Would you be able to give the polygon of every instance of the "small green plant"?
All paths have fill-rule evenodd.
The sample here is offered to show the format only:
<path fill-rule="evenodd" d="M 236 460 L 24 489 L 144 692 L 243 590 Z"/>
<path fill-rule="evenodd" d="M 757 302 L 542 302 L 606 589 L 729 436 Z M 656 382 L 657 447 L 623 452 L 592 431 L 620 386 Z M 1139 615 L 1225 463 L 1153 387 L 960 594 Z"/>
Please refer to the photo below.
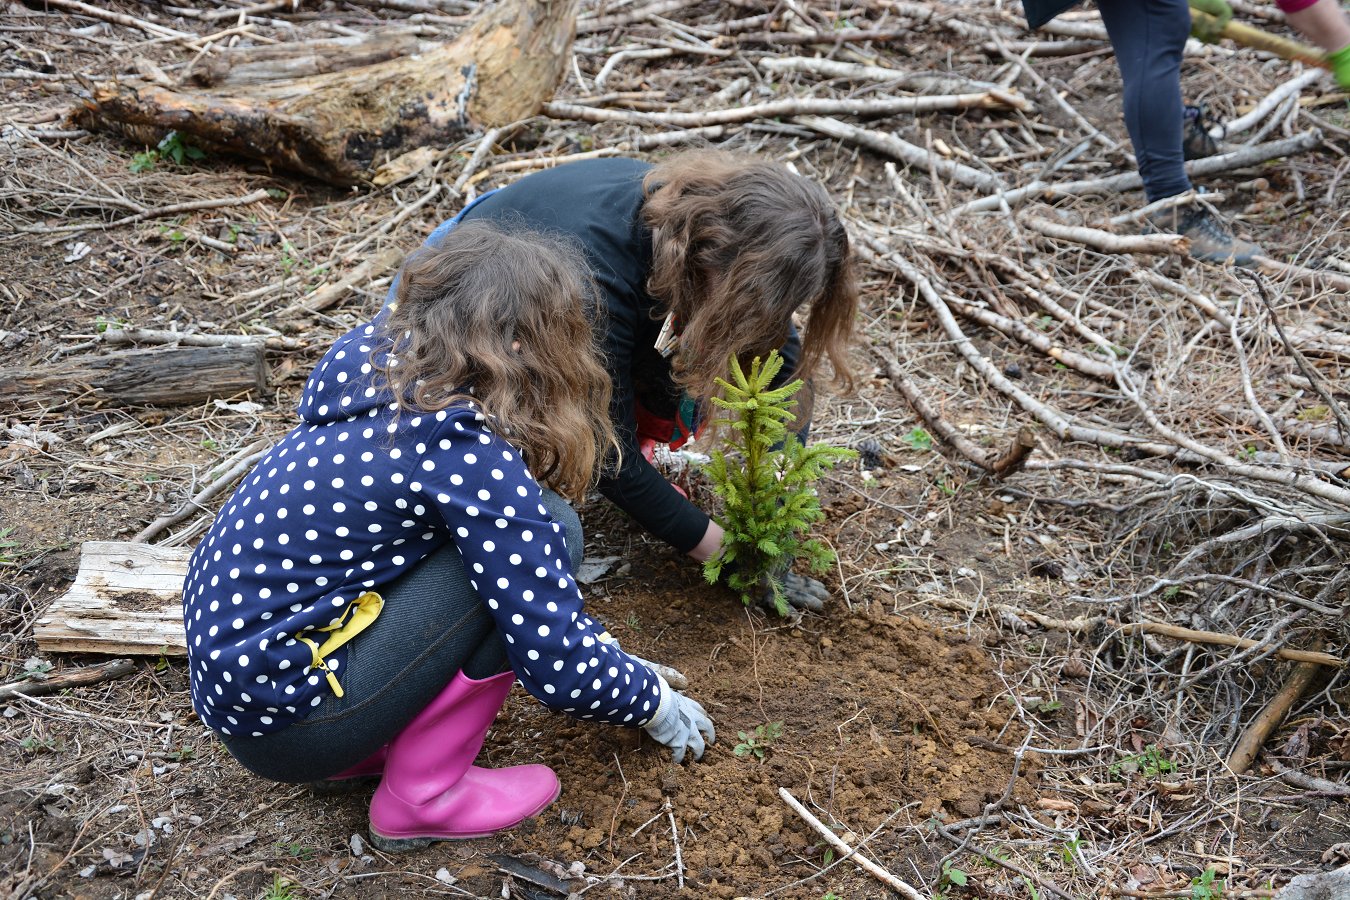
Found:
<path fill-rule="evenodd" d="M 640 619 L 636 613 L 629 612 L 625 620 L 625 624 L 630 630 L 641 632 L 641 626 Z"/>
<path fill-rule="evenodd" d="M 1064 705 L 1062 701 L 1053 700 L 1041 700 L 1035 707 L 1036 712 L 1047 715 L 1052 715 L 1062 710 Z"/>
<path fill-rule="evenodd" d="M 1111 775 L 1117 778 L 1137 772 L 1149 778 L 1154 778 L 1176 771 L 1176 766 L 1156 745 L 1150 744 L 1145 747 L 1142 753 L 1128 756 L 1110 766 L 1108 770 Z"/>
<path fill-rule="evenodd" d="M 294 885 L 279 874 L 275 874 L 273 883 L 262 896 L 261 900 L 295 900 Z"/>
<path fill-rule="evenodd" d="M 968 873 L 955 865 L 951 860 L 943 861 L 937 890 L 934 897 L 944 900 L 949 897 L 949 892 L 953 887 L 962 888 L 968 885 L 969 878 Z"/>
<path fill-rule="evenodd" d="M 1255 446 L 1247 445 L 1237 452 L 1238 458 L 1243 461 L 1251 461 L 1255 459 L 1258 451 Z"/>
<path fill-rule="evenodd" d="M 296 842 L 283 842 L 277 844 L 277 850 L 298 860 L 307 861 L 313 859 L 318 849 Z"/>
<path fill-rule="evenodd" d="M 738 731 L 738 736 L 741 742 L 736 745 L 733 752 L 735 756 L 740 757 L 752 755 L 762 761 L 771 751 L 771 744 L 782 735 L 783 727 L 783 721 L 766 723 L 755 727 L 752 732 Z"/>
<path fill-rule="evenodd" d="M 57 752 L 65 748 L 64 741 L 58 738 L 47 737 L 43 738 L 28 736 L 19 741 L 20 750 L 31 753 L 46 752 Z"/>
<path fill-rule="evenodd" d="M 17 556 L 9 552 L 19 546 L 17 541 L 9 539 L 13 532 L 13 527 L 7 526 L 0 529 L 0 565 L 15 565 L 18 561 Z"/>
<path fill-rule="evenodd" d="M 842 898 L 831 890 L 829 890 L 822 896 L 821 900 L 842 900 Z"/>
<path fill-rule="evenodd" d="M 901 441 L 912 450 L 919 451 L 928 451 L 932 449 L 932 435 L 920 426 L 916 426 L 909 432 L 901 437 Z"/>
<path fill-rule="evenodd" d="M 202 149 L 189 143 L 176 131 L 170 131 L 161 140 L 155 149 L 134 154 L 129 169 L 137 174 L 152 170 L 160 160 L 168 160 L 177 165 L 183 165 L 191 161 L 198 161 L 205 158 L 206 154 Z"/>
<path fill-rule="evenodd" d="M 1225 882 L 1221 879 L 1217 879 L 1217 871 L 1212 866 L 1206 868 L 1200 876 L 1192 879 L 1191 886 L 1191 900 L 1221 900 L 1225 887 Z"/>
<path fill-rule="evenodd" d="M 739 460 L 734 464 L 727 452 L 714 448 L 705 467 L 715 493 L 724 501 L 721 524 L 725 532 L 721 549 L 704 564 L 705 578 L 713 584 L 725 573 L 728 585 L 749 605 L 759 600 L 767 586 L 778 614 L 786 616 L 790 610 L 783 592 L 783 578 L 795 559 L 805 559 L 813 572 L 824 572 L 834 560 L 834 553 L 820 541 L 802 536 L 811 525 L 824 517 L 813 485 L 822 474 L 845 459 L 857 457 L 857 452 L 824 444 L 804 445 L 786 430 L 786 423 L 794 417 L 794 396 L 804 384 L 800 379 L 775 389 L 769 386 L 784 362 L 775 350 L 762 362 L 757 356 L 746 373 L 735 356 L 730 360 L 731 381 L 717 379 L 725 394 L 711 401 L 729 414 L 716 423 L 732 429 L 726 442 Z"/>

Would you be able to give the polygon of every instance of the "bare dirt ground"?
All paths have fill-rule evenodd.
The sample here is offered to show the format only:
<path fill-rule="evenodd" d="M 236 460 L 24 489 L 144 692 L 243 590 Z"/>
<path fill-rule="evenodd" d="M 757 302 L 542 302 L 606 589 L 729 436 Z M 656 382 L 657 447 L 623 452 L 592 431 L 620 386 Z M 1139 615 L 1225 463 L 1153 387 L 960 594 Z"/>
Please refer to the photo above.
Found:
<path fill-rule="evenodd" d="M 865 260 L 858 391 L 819 399 L 814 436 L 864 452 L 823 482 L 824 536 L 839 554 L 828 611 L 790 623 L 747 610 L 597 499 L 582 507 L 589 556 L 622 560 L 589 588 L 588 605 L 631 650 L 682 669 L 718 724 L 719 740 L 703 763 L 677 767 L 638 733 L 578 724 L 515 693 L 483 751 L 489 765 L 546 761 L 565 783 L 559 802 L 516 832 L 393 858 L 365 841 L 366 786 L 336 797 L 257 780 L 235 765 L 192 714 L 181 660 L 150 655 L 120 680 L 7 702 L 0 725 L 0 894 L 24 898 L 512 896 L 872 898 L 896 894 L 831 846 L 784 802 L 785 789 L 850 846 L 929 897 L 1267 897 L 1295 875 L 1332 869 L 1350 857 L 1350 694 L 1343 668 L 1321 665 L 1247 771 L 1227 767 L 1235 744 L 1291 674 L 1288 648 L 1347 655 L 1347 361 L 1350 357 L 1350 114 L 1324 83 L 1304 89 L 1225 143 L 1258 145 L 1320 129 L 1314 147 L 1197 179 L 1267 255 L 1262 281 L 1172 254 L 1127 254 L 1043 232 L 1036 219 L 1133 235 L 1138 225 L 1108 222 L 1143 203 L 1135 190 L 1010 201 L 1005 211 L 942 215 L 989 192 L 939 166 L 958 162 L 1013 187 L 1131 173 L 1109 47 L 1088 35 L 1035 36 L 1087 45 L 1022 64 L 1018 13 L 995 4 L 685 4 L 597 31 L 595 16 L 643 9 L 643 4 L 584 5 L 574 59 L 557 99 L 628 113 L 703 112 L 793 97 L 859 103 L 900 93 L 899 80 L 771 69 L 771 58 L 816 57 L 1001 83 L 1031 106 L 872 117 L 833 112 L 842 123 L 905 139 L 929 160 L 911 168 L 855 136 L 842 141 L 788 111 L 696 134 L 641 116 L 600 125 L 542 114 L 506 131 L 470 171 L 472 138 L 410 178 L 380 189 L 347 192 L 225 156 L 134 164 L 146 148 L 75 127 L 66 117 L 83 83 L 156 65 L 171 80 L 214 45 L 293 41 L 412 24 L 429 40 L 456 34 L 474 3 L 324 2 L 205 18 L 236 4 L 107 3 L 131 25 L 62 4 L 7 2 L 0 22 L 0 285 L 5 376 L 110 350 L 107 334 L 128 327 L 267 339 L 268 391 L 179 407 L 127 406 L 72 385 L 37 397 L 0 393 L 0 683 L 35 682 L 100 660 L 39 651 L 32 625 L 75 578 L 82 541 L 131 539 L 165 513 L 187 513 L 148 540 L 190 547 L 220 499 L 186 505 L 262 441 L 284 433 L 303 379 L 332 339 L 377 309 L 392 272 L 377 269 L 316 311 L 313 293 L 388 250 L 409 250 L 472 195 L 556 159 L 608 149 L 651 156 L 696 139 L 789 162 L 835 192 Z M 1222 48 L 1189 57 L 1183 83 L 1221 122 L 1238 119 L 1298 73 L 1288 64 Z M 1256 640 L 1247 650 L 1130 628 L 1174 625 Z M 1035 448 L 1001 480 L 985 471 L 1027 425 Z M 266 200 L 175 212 L 178 204 L 245 197 L 264 188 Z M 137 20 L 200 36 L 194 46 L 137 28 Z"/>

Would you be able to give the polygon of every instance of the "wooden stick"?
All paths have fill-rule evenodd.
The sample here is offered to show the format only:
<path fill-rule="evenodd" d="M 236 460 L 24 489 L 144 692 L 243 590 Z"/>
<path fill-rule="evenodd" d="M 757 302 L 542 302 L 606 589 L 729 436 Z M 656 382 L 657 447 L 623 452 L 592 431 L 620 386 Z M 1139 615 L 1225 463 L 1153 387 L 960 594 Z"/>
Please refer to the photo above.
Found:
<path fill-rule="evenodd" d="M 1281 107 L 1285 100 L 1321 77 L 1319 69 L 1304 72 L 1276 87 L 1243 116 L 1214 126 L 1209 131 L 1210 136 L 1216 140 L 1221 140 L 1243 132 L 1253 127 Z"/>
<path fill-rule="evenodd" d="M 1102 178 L 1059 183 L 1034 182 L 1024 187 L 971 201 L 954 208 L 946 215 L 950 220 L 968 212 L 998 210 L 1004 202 L 1012 206 L 1033 198 L 1045 198 L 1100 193 L 1123 192 L 1142 188 L 1142 180 L 1136 172 Z M 1232 152 L 1189 162 L 1186 167 L 1188 174 L 1194 177 L 1211 175 L 1268 161 L 1277 158 L 1311 150 L 1322 143 L 1321 131 L 1309 130 L 1289 138 L 1237 149 Z"/>
<path fill-rule="evenodd" d="M 236 455 L 234 463 L 230 468 L 194 496 L 175 512 L 161 516 L 145 528 L 132 539 L 132 543 L 144 543 L 165 529 L 186 519 L 197 512 L 206 510 L 205 502 L 228 487 L 232 486 L 237 479 L 248 472 L 256 461 L 262 457 L 271 447 L 271 442 L 265 439 L 253 443 L 243 451 L 242 455 Z"/>
<path fill-rule="evenodd" d="M 1238 21 L 1228 21 L 1221 32 L 1222 36 L 1246 47 L 1271 53 L 1284 59 L 1302 62 L 1325 69 L 1331 69 L 1326 54 L 1318 48 L 1272 34 Z M 1191 13 L 1193 21 L 1202 21 L 1211 26 L 1217 23 L 1217 19 L 1208 13 L 1192 8 Z"/>
<path fill-rule="evenodd" d="M 975 465 L 988 471 L 991 467 L 984 452 L 937 412 L 915 384 L 906 376 L 895 358 L 896 350 L 889 357 L 874 345 L 868 345 L 883 367 L 887 377 L 933 433 Z"/>
<path fill-rule="evenodd" d="M 993 462 L 991 468 L 996 477 L 1001 479 L 1006 478 L 1022 469 L 1026 464 L 1031 452 L 1036 447 L 1035 433 L 1029 426 L 1022 426 L 1018 431 L 1010 448 L 1004 455 Z"/>
<path fill-rule="evenodd" d="M 1190 239 L 1174 234 L 1120 235 L 1096 228 L 1064 225 L 1038 216 L 1020 215 L 1017 220 L 1021 225 L 1048 237 L 1084 245 L 1104 253 L 1117 254 L 1168 255 L 1186 256 L 1189 251 Z"/>
<path fill-rule="evenodd" d="M 404 255 L 403 249 L 389 248 L 378 255 L 370 257 L 338 281 L 319 288 L 298 302 L 282 311 L 281 316 L 299 313 L 311 313 L 323 311 L 337 303 L 355 286 L 371 281 L 388 269 L 395 267 L 401 263 Z"/>
<path fill-rule="evenodd" d="M 850 858 L 860 867 L 877 879 L 909 900 L 929 900 L 926 896 L 907 883 L 898 878 L 860 853 L 856 852 L 803 806 L 786 788 L 779 787 L 779 797 L 827 842 L 842 854 L 841 859 Z"/>
<path fill-rule="evenodd" d="M 556 101 L 543 103 L 543 114 L 558 119 L 569 119 L 592 123 L 617 122 L 641 125 L 665 125 L 677 127 L 697 127 L 796 116 L 828 115 L 887 116 L 902 114 L 982 108 L 1008 108 L 1002 91 L 983 92 L 940 96 L 915 96 L 865 100 L 843 100 L 828 98 L 791 98 L 740 107 L 702 112 L 648 112 L 591 107 Z"/>
<path fill-rule="evenodd" d="M 133 662 L 129 659 L 122 658 L 99 664 L 80 668 L 39 679 L 25 679 L 0 685 L 0 702 L 6 702 L 16 694 L 31 696 L 51 693 L 68 688 L 91 685 L 121 677 L 133 671 L 135 667 Z"/>
<path fill-rule="evenodd" d="M 1350 293 L 1350 277 L 1330 271 L 1312 269 L 1257 254 L 1253 259 L 1263 272 L 1273 276 L 1285 276 L 1296 280 L 1308 282 L 1318 286 L 1325 286 L 1344 292 Z"/>
<path fill-rule="evenodd" d="M 205 334 L 141 328 L 110 326 L 107 330 L 96 335 L 76 335 L 111 344 L 163 344 L 187 346 L 250 346 L 263 345 L 271 349 L 295 350 L 303 346 L 297 338 L 274 335 Z"/>
<path fill-rule="evenodd" d="M 1292 706 L 1305 692 L 1318 674 L 1320 667 L 1317 663 L 1305 661 L 1296 664 L 1285 683 L 1253 720 L 1240 736 L 1227 760 L 1227 766 L 1235 774 L 1242 774 L 1251 766 L 1269 734 L 1282 722 Z"/>
<path fill-rule="evenodd" d="M 928 73 L 915 73 L 886 67 L 842 62 L 814 57 L 769 57 L 758 61 L 760 67 L 772 72 L 805 72 L 826 77 L 893 82 L 896 86 L 904 89 L 953 94 L 987 92 L 998 101 L 1022 112 L 1032 111 L 1031 101 L 994 83 Z"/>
<path fill-rule="evenodd" d="M 1255 640 L 1221 633 L 1202 631 L 1161 623 L 1146 622 L 1120 624 L 1103 616 L 1077 617 L 1070 619 L 1059 619 L 1006 604 L 984 603 L 953 597 L 934 597 L 927 601 L 943 608 L 968 613 L 1005 614 L 1034 623 L 1045 629 L 1077 634 L 1086 633 L 1104 624 L 1116 628 L 1123 634 L 1156 634 L 1201 644 L 1217 644 L 1245 649 L 1260 643 Z M 1326 653 L 1285 648 L 1279 648 L 1273 655 L 1296 662 L 1337 667 L 1344 667 L 1345 661 Z"/>
<path fill-rule="evenodd" d="M 106 10 L 74 0 L 43 0 L 45 6 L 62 9 L 92 18 L 137 29 L 155 37 L 165 37 L 177 39 L 196 39 L 196 35 L 161 26 L 132 16 Z"/>
<path fill-rule="evenodd" d="M 970 304 L 954 296 L 944 298 L 952 309 L 964 317 L 997 330 L 1041 352 L 1065 366 L 1092 378 L 1114 384 L 1114 371 L 1111 365 L 1060 345 L 1048 335 L 1031 328 L 1022 322 L 999 314 L 990 310 Z"/>
<path fill-rule="evenodd" d="M 1271 759 L 1266 763 L 1287 783 L 1305 790 L 1320 792 L 1339 797 L 1350 797 L 1350 785 L 1312 776 L 1286 766 L 1277 760 Z"/>
<path fill-rule="evenodd" d="M 578 35 L 607 31 L 655 16 L 664 16 L 694 4 L 695 0 L 660 0 L 638 9 L 607 16 L 581 16 L 577 18 L 576 31 Z"/>
<path fill-rule="evenodd" d="M 244 196 L 232 198 L 218 198 L 196 201 L 191 201 L 142 211 L 110 222 L 84 223 L 56 226 L 35 226 L 18 229 L 19 232 L 44 234 L 96 230 L 105 230 L 142 221 L 146 219 L 177 215 L 186 212 L 247 205 L 267 199 L 269 195 L 265 189 L 260 189 Z"/>
<path fill-rule="evenodd" d="M 931 168 L 944 178 L 987 192 L 998 192 L 1004 189 L 1001 181 L 998 177 L 947 159 L 936 157 L 928 151 L 891 134 L 860 128 L 832 118 L 817 116 L 797 115 L 793 121 L 828 136 L 847 141 L 889 156 L 917 169 L 927 171 Z"/>
<path fill-rule="evenodd" d="M 1259 641 L 1234 635 L 1198 630 L 1163 623 L 1144 622 L 1119 625 L 1121 634 L 1134 634 L 1151 633 L 1196 643 L 1226 645 L 1244 650 L 1257 645 Z M 1286 648 L 1280 648 L 1274 653 L 1281 658 L 1308 664 L 1341 667 L 1345 666 L 1345 661 L 1327 653 Z"/>

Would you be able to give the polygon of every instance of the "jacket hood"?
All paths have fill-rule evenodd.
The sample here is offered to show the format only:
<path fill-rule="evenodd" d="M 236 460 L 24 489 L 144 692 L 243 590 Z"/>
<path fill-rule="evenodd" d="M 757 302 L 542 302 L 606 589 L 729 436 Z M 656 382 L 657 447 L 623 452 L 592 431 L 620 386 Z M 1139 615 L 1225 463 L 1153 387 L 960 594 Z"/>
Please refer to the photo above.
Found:
<path fill-rule="evenodd" d="M 392 407 L 394 397 L 385 380 L 375 372 L 374 361 L 383 359 L 389 343 L 379 327 L 378 317 L 374 322 L 356 327 L 334 343 L 308 379 L 298 406 L 298 414 L 304 422 L 314 425 L 352 418 L 364 414 L 373 415 L 377 409 Z"/>

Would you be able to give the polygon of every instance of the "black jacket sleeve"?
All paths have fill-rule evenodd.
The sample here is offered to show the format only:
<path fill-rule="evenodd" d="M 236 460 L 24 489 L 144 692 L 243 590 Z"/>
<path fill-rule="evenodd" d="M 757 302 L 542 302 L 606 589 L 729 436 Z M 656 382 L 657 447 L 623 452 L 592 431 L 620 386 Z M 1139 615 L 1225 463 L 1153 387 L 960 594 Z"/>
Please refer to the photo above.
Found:
<path fill-rule="evenodd" d="M 611 420 L 614 424 L 622 453 L 622 463 L 617 472 L 609 471 L 599 482 L 599 490 L 652 534 L 682 553 L 687 553 L 697 545 L 707 530 L 710 517 L 676 491 L 663 475 L 642 456 L 639 450 L 634 408 L 636 400 L 632 373 L 637 311 L 629 309 L 630 316 L 612 307 L 606 326 L 606 364 L 612 376 Z"/>

